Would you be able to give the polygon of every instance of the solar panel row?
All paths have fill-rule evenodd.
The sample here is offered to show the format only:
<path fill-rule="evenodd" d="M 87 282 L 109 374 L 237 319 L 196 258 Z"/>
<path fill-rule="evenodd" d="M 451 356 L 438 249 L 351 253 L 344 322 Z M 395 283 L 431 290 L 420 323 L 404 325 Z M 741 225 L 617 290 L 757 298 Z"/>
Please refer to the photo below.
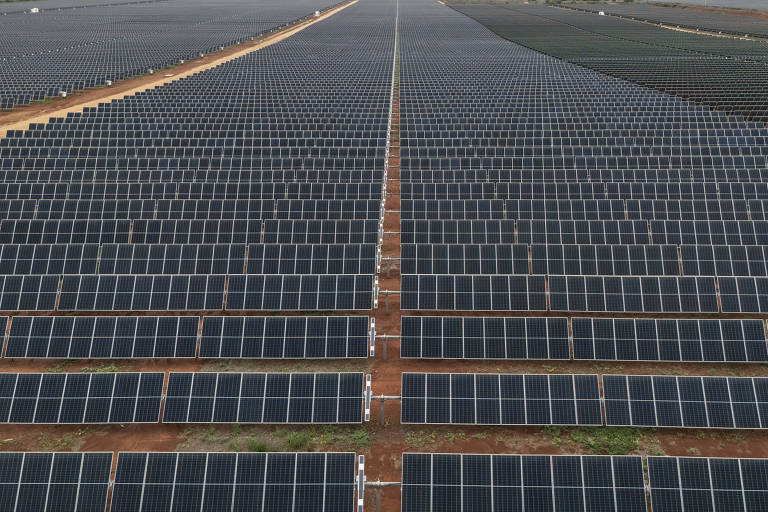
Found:
<path fill-rule="evenodd" d="M 114 512 L 147 512 L 161 510 L 237 511 L 306 511 L 319 509 L 329 512 L 350 512 L 354 507 L 356 462 L 354 453 L 153 453 L 121 452 L 118 456 L 114 487 L 110 510 Z"/>
<path fill-rule="evenodd" d="M 599 275 L 604 276 L 619 275 L 658 276 L 667 275 L 768 276 L 768 248 L 764 246 L 655 245 L 615 244 L 610 245 L 582 244 L 421 244 L 401 244 L 401 273 L 406 274 L 532 274 Z"/>
<path fill-rule="evenodd" d="M 401 277 L 401 309 L 406 310 L 507 311 L 563 311 L 649 313 L 718 313 L 768 313 L 768 277 L 635 277 L 512 275 L 428 275 L 408 274 Z"/>
<path fill-rule="evenodd" d="M 521 167 L 513 168 L 475 168 L 464 166 L 433 169 L 402 169 L 400 174 L 402 182 L 423 183 L 509 183 L 513 186 L 531 184 L 565 183 L 569 182 L 617 184 L 621 183 L 642 182 L 661 184 L 706 183 L 760 183 L 768 181 L 768 170 L 761 168 L 740 167 L 722 168 L 698 167 L 668 167 L 663 169 L 627 168 L 599 168 L 595 167 L 542 169 Z M 463 32 L 471 27 L 465 25 L 461 30 L 454 25 L 456 37 L 470 38 L 476 41 L 492 39 L 496 44 L 498 39 L 488 36 L 487 32 L 467 34 Z M 763 135 L 759 127 L 745 123 L 726 124 L 727 129 L 738 128 L 740 134 Z M 572 123 L 571 130 L 577 134 L 589 128 L 610 132 L 612 125 L 588 125 Z M 616 95 L 596 96 L 594 87 L 588 91 L 592 95 L 579 101 L 591 101 L 598 97 L 602 100 L 600 106 L 607 109 Z M 671 136 L 673 128 L 666 128 L 664 124 L 651 126 L 647 124 L 641 126 L 638 130 L 651 130 L 656 133 L 667 133 Z M 679 104 L 665 104 L 667 98 L 652 94 L 646 100 L 651 102 L 664 104 L 666 109 L 679 108 Z M 466 75 L 460 74 L 447 79 L 457 84 Z M 44 181 L 38 171 L 28 174 L 36 181 Z M 634 89 L 631 94 L 645 96 L 647 89 Z M 413 126 L 417 136 L 424 130 L 417 121 Z M 502 57 L 507 58 L 509 46 L 501 46 Z M 596 75 L 589 73 L 579 78 L 586 79 L 600 79 Z M 528 129 L 528 125 L 536 126 L 535 118 L 532 123 L 526 123 L 526 130 L 530 133 L 535 133 L 534 128 Z M 405 91 L 407 82 L 401 74 L 401 92 Z M 8 178 L 23 177 L 22 173 L 7 173 Z M 443 59 L 438 53 L 427 56 L 432 60 Z M 478 69 L 473 65 L 471 70 L 476 73 L 484 73 L 486 68 Z M 410 125 L 403 123 L 400 132 L 407 133 Z M 429 79 L 442 78 L 438 73 L 430 72 Z M 460 97 L 452 100 L 454 106 L 465 101 Z M 420 111 L 416 121 L 426 118 L 424 112 Z M 500 59 L 497 54 L 491 56 L 492 64 Z M 559 87 L 578 85 L 573 82 L 567 82 Z M 446 127 L 460 126 L 456 123 L 444 123 Z M 454 17 L 450 22 L 455 25 L 461 17 Z M 487 57 L 478 55 L 470 57 L 475 60 Z M 6 179 L 5 181 L 27 181 L 24 179 Z M 626 106 L 627 96 L 621 98 Z M 557 67 L 558 72 L 563 72 L 563 67 Z M 549 62 L 559 64 L 559 60 Z M 719 125 L 724 122 L 718 118 Z M 422 69 L 421 74 L 428 73 Z M 626 95 L 629 91 L 621 91 Z"/>
<path fill-rule="evenodd" d="M 762 510 L 768 498 L 764 476 L 768 468 L 768 461 L 763 459 L 672 457 L 647 457 L 647 471 L 651 501 L 647 504 L 644 460 L 639 456 L 517 455 L 447 454 L 443 453 L 404 453 L 402 461 L 401 512 L 481 510 L 588 511 L 645 512 L 649 504 L 652 511 L 708 510 L 713 512 Z"/>
<path fill-rule="evenodd" d="M 374 333 L 367 317 L 220 317 L 208 316 L 202 317 L 202 330 L 198 337 L 200 317 L 75 317 L 45 316 L 33 317 L 15 316 L 7 336 L 5 358 L 107 359 L 170 358 L 364 358 L 368 356 L 370 341 Z M 8 317 L 0 317 L 0 332 L 4 333 Z"/>
<path fill-rule="evenodd" d="M 402 373 L 401 423 L 513 425 L 603 425 L 598 379 L 598 375 L 537 375 Z"/>
<path fill-rule="evenodd" d="M 113 453 L 102 453 L 98 452 L 80 453 L 5 452 L 0 454 L 0 506 L 3 510 L 21 512 L 30 510 L 83 511 L 93 511 L 104 510 L 107 504 Z"/>
<path fill-rule="evenodd" d="M 768 379 L 755 377 L 694 377 L 615 375 L 603 375 L 601 381 L 598 375 L 555 375 L 458 373 L 402 373 L 401 422 L 408 424 L 546 425 L 603 425 L 614 426 L 761 429 L 768 428 Z"/>
<path fill-rule="evenodd" d="M 365 378 L 362 373 L 184 373 L 170 372 L 163 417 L 163 423 L 362 423 Z"/>
<path fill-rule="evenodd" d="M 377 248 L 374 244 L 168 244 L 4 244 L 0 248 L 0 258 L 6 263 L 0 271 L 7 275 L 46 274 L 236 274 L 373 274 L 377 272 L 378 257 Z"/>
<path fill-rule="evenodd" d="M 167 391 L 163 391 L 165 373 L 0 373 L 0 422 L 16 424 L 97 424 L 120 423 L 156 423 L 160 421 L 161 403 L 164 403 L 162 423 L 362 423 L 365 380 L 363 373 L 187 373 L 169 372 Z"/>
<path fill-rule="evenodd" d="M 436 454 L 404 453 L 402 466 L 401 512 L 451 512 L 465 510 L 583 511 L 622 512 L 647 512 L 643 465 L 641 458 L 636 456 L 579 456 Z"/>
<path fill-rule="evenodd" d="M 376 302 L 375 283 L 373 275 L 107 275 L 100 275 L 17 275 L 0 276 L 0 310 L 7 311 L 55 310 L 62 311 L 222 310 L 226 296 L 226 310 L 344 310 L 373 309 Z"/>
<path fill-rule="evenodd" d="M 768 380 L 763 378 L 718 377 L 633 376 L 604 375 L 603 380 L 606 424 L 669 427 L 758 429 L 768 427 Z"/>
<path fill-rule="evenodd" d="M 607 199 L 585 200 L 574 198 L 570 199 L 526 200 L 477 200 L 473 199 L 437 200 L 401 199 L 401 219 L 406 220 L 463 220 L 486 219 L 529 220 L 766 220 L 764 200 L 657 200 Z"/>
<path fill-rule="evenodd" d="M 501 199 L 540 200 L 554 199 L 595 200 L 628 199 L 633 200 L 731 200 L 768 199 L 768 184 L 763 183 L 715 181 L 709 182 L 650 182 L 644 181 L 610 182 L 547 181 L 543 182 L 481 182 L 446 183 L 442 182 L 403 182 L 399 190 L 404 197 L 421 200 L 456 200 L 460 199 L 483 200 Z M 15 188 L 5 193 L 5 198 L 10 199 L 24 198 Z M 0 184 L 0 198 L 4 189 Z"/>
<path fill-rule="evenodd" d="M 575 360 L 730 362 L 768 362 L 768 348 L 763 320 L 715 320 L 603 318 L 574 318 L 570 320 L 572 336 L 569 335 L 569 320 L 565 318 L 423 317 L 403 316 L 401 323 L 400 357 L 405 358 L 434 359 L 514 359 L 569 360 L 572 353 Z"/>
<path fill-rule="evenodd" d="M 365 200 L 369 199 L 382 200 L 383 188 L 379 183 L 305 183 L 283 182 L 175 182 L 97 183 L 53 181 L 37 183 L 0 183 L 0 199 L 10 200 L 17 199 L 32 199 L 53 200 L 57 199 L 84 200 L 137 200 L 141 199 L 158 200 L 229 200 L 257 198 L 274 200 L 289 199 L 340 200 Z M 763 198 L 762 187 L 748 190 L 734 198 Z"/>
<path fill-rule="evenodd" d="M 144 244 L 241 244 L 272 243 L 312 244 L 379 243 L 381 236 L 380 222 L 376 220 L 269 220 L 265 221 L 231 220 L 137 220 L 132 222 L 127 220 L 52 220 L 38 221 L 16 220 L 1 220 L 0 225 L 0 244 L 123 244 L 127 243 Z"/>
<path fill-rule="evenodd" d="M 3 510 L 23 512 L 35 510 L 92 512 L 99 511 L 146 512 L 164 510 L 231 511 L 264 511 L 313 510 L 318 507 L 329 512 L 350 512 L 354 506 L 356 461 L 354 453 L 287 453 L 121 452 L 117 454 L 114 485 L 109 495 L 113 453 L 73 453 L 0 452 L 0 504 Z"/>
<path fill-rule="evenodd" d="M 768 245 L 768 221 L 651 221 L 641 220 L 627 221 L 583 220 L 579 221 L 543 220 L 402 220 L 401 225 L 401 243 L 408 244 L 516 244 L 614 245 L 618 244 L 639 245 L 657 244 L 680 245 Z"/>
<path fill-rule="evenodd" d="M 143 200 L 135 199 L 125 200 L 83 199 L 31 200 L 0 200 L 0 219 L 49 220 L 110 220 L 115 219 L 142 220 L 217 220 L 224 219 L 247 220 L 295 219 L 320 220 L 361 220 L 376 219 L 380 218 L 381 200 L 326 200 L 304 199 L 277 200 L 263 199 L 210 200 L 206 199 Z"/>

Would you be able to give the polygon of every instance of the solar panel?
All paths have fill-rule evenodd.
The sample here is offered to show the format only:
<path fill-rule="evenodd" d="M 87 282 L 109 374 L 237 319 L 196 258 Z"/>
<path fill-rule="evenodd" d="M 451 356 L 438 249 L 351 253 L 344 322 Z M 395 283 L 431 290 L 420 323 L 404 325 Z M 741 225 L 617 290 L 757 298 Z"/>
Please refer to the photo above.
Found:
<path fill-rule="evenodd" d="M 603 380 L 606 420 L 606 425 L 633 425 L 638 426 L 749 429 L 768 428 L 768 378 L 645 376 L 604 375 Z"/>
<path fill-rule="evenodd" d="M 759 246 L 734 246 L 684 245 L 680 248 L 682 270 L 685 275 L 747 276 L 768 276 L 768 268 L 765 247 Z"/>
<path fill-rule="evenodd" d="M 624 318 L 608 319 L 572 318 L 573 338 L 573 358 L 579 360 L 673 361 L 710 362 L 768 362 L 765 328 L 762 320 L 708 320 L 636 319 Z"/>
<path fill-rule="evenodd" d="M 0 259 L 4 264 L 0 269 L 3 274 L 61 274 L 65 273 L 76 274 L 91 274 L 96 272 L 99 259 L 99 244 L 5 244 L 0 247 Z"/>
<path fill-rule="evenodd" d="M 0 244 L 57 244 L 80 243 L 96 244 L 107 243 L 128 243 L 131 232 L 132 224 L 130 220 L 11 220 L 5 219 L 0 221 Z"/>
<path fill-rule="evenodd" d="M 530 274 L 528 246 L 519 244 L 401 244 L 401 274 Z"/>
<path fill-rule="evenodd" d="M 165 220 L 136 220 L 131 223 L 130 242 L 136 244 L 239 244 L 256 243 L 261 242 L 262 220 L 179 220 L 167 219 Z M 125 243 L 129 241 L 126 236 L 125 240 L 114 240 L 109 243 Z M 2 227 L 0 223 L 0 237 L 2 232 Z"/>
<path fill-rule="evenodd" d="M 67 452 L 2 452 L 0 456 L 0 465 L 3 469 L 0 473 L 0 506 L 3 510 L 23 512 L 35 510 L 46 510 L 93 511 L 106 510 L 113 456 L 112 452 L 91 452 L 87 453 Z"/>
<path fill-rule="evenodd" d="M 558 375 L 411 373 L 402 373 L 401 423 L 410 424 L 477 424 L 500 425 L 603 425 L 597 375 Z"/>
<path fill-rule="evenodd" d="M 140 358 L 192 358 L 196 356 L 199 317 L 53 317 L 49 316 L 31 317 L 18 316 L 13 318 L 4 357 L 13 358 L 101 359 Z"/>
<path fill-rule="evenodd" d="M 380 242 L 381 234 L 381 226 L 379 220 L 268 220 L 263 223 L 263 243 L 300 244 L 376 244 Z M 258 242 L 259 238 L 249 241 Z"/>
<path fill-rule="evenodd" d="M 354 453 L 170 453 L 119 452 L 110 512 L 145 512 L 163 510 L 239 511 L 243 510 L 268 511 L 296 511 L 323 510 L 327 512 L 349 512 L 354 509 L 356 465 Z"/>
<path fill-rule="evenodd" d="M 567 318 L 529 318 L 428 317 L 402 316 L 401 323 L 400 358 L 442 359 L 570 359 L 570 350 Z"/>
<path fill-rule="evenodd" d="M 722 312 L 727 313 L 763 313 L 768 312 L 768 278 L 764 277 L 719 277 L 718 281 Z"/>
<path fill-rule="evenodd" d="M 618 275 L 657 276 L 677 276 L 681 275 L 677 247 L 672 245 L 634 245 L 630 244 L 614 245 L 586 245 L 536 244 L 530 246 L 531 262 L 531 273 L 556 275 L 560 274 L 613 276 Z"/>
<path fill-rule="evenodd" d="M 550 305 L 551 311 L 635 312 L 719 312 L 714 277 L 617 277 L 585 276 L 550 276 L 548 281 Z"/>
<path fill-rule="evenodd" d="M 400 203 L 401 219 L 406 220 L 432 219 L 438 220 L 505 219 L 504 202 L 499 200 L 423 200 L 401 199 Z"/>
<path fill-rule="evenodd" d="M 517 228 L 517 243 L 544 244 L 585 244 L 589 245 L 602 244 L 651 244 L 648 228 L 648 221 L 642 220 L 517 220 L 516 224 Z M 652 243 L 674 243 L 672 242 L 661 242 L 654 238 Z"/>
<path fill-rule="evenodd" d="M 436 454 L 404 453 L 402 463 L 401 512 L 446 512 L 474 510 L 514 510 L 557 511 L 646 512 L 646 498 L 642 460 L 636 456 L 584 456 Z"/>
<path fill-rule="evenodd" d="M 188 373 L 170 372 L 163 418 L 164 423 L 360 423 L 363 417 L 364 387 L 364 375 L 359 373 Z"/>
<path fill-rule="evenodd" d="M 546 276 L 521 276 L 499 275 L 492 276 L 472 275 L 401 275 L 401 310 L 446 310 L 499 311 L 543 311 L 547 309 L 546 290 Z"/>
<path fill-rule="evenodd" d="M 765 475 L 768 471 L 768 460 L 739 458 L 647 457 L 652 510 L 671 510 L 755 511 L 763 509 L 768 498 Z"/>
<path fill-rule="evenodd" d="M 364 358 L 368 357 L 372 333 L 368 317 L 211 317 L 205 316 L 203 320 L 200 344 L 200 358 L 276 358 L 281 359 Z"/>
<path fill-rule="evenodd" d="M 233 275 L 229 277 L 226 308 L 232 310 L 369 310 L 374 307 L 374 279 L 372 275 Z"/>
<path fill-rule="evenodd" d="M 45 373 L 7 373 L 0 375 L 0 423 L 29 424 L 157 423 L 159 419 L 164 373 L 135 373 L 83 373 L 79 374 Z"/>
<path fill-rule="evenodd" d="M 98 273 L 103 274 L 234 274 L 243 273 L 245 268 L 247 245 L 236 244 L 108 244 L 102 245 L 98 265 Z M 71 273 L 85 273 L 83 272 L 67 272 Z"/>
<path fill-rule="evenodd" d="M 515 243 L 515 221 L 509 220 L 400 220 L 401 244 L 457 244 L 461 243 L 486 244 Z"/>
<path fill-rule="evenodd" d="M 0 275 L 0 310 L 9 311 L 44 310 L 53 310 L 56 304 L 59 282 L 59 275 Z"/>
<path fill-rule="evenodd" d="M 60 299 L 58 305 L 58 311 L 129 311 L 150 310 L 154 311 L 167 310 L 222 310 L 224 301 L 225 275 L 115 275 L 103 274 L 101 275 L 65 275 L 62 279 Z M 55 278 L 58 286 L 58 276 L 46 276 Z"/>
<path fill-rule="evenodd" d="M 653 220 L 649 223 L 651 236 L 654 243 L 662 244 L 691 245 L 768 245 L 768 221 L 761 220 L 721 221 L 673 221 Z"/>
<path fill-rule="evenodd" d="M 245 273 L 250 274 L 375 274 L 378 269 L 378 259 L 377 246 L 372 244 L 253 244 L 248 246 L 247 263 Z"/>

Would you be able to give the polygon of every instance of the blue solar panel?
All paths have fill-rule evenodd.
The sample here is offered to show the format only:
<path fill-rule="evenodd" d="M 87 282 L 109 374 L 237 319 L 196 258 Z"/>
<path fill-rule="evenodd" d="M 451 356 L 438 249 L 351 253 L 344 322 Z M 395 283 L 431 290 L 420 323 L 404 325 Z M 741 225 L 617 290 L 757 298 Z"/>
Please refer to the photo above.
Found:
<path fill-rule="evenodd" d="M 401 423 L 515 425 L 603 425 L 597 375 L 552 375 L 403 373 L 402 378 Z"/>

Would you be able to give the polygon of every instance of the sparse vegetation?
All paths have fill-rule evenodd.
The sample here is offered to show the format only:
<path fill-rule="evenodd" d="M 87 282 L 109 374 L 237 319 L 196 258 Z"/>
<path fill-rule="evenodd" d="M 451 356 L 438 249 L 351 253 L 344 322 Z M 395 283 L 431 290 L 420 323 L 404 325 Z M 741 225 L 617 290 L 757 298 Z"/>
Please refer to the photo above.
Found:
<path fill-rule="evenodd" d="M 436 441 L 436 434 L 433 432 L 416 431 L 414 432 L 407 432 L 405 438 L 405 442 L 408 447 L 413 448 L 418 448 L 423 447 L 428 444 L 434 444 Z"/>
<path fill-rule="evenodd" d="M 551 437 L 552 446 L 558 446 L 568 444 L 576 444 L 588 450 L 592 453 L 597 454 L 623 455 L 634 452 L 638 449 L 640 441 L 646 434 L 644 430 L 639 428 L 609 427 L 577 428 L 567 430 L 554 426 L 544 427 L 543 432 Z"/>
<path fill-rule="evenodd" d="M 81 373 L 111 373 L 118 372 L 121 370 L 114 364 L 103 364 L 92 367 L 87 366 L 80 369 Z"/>

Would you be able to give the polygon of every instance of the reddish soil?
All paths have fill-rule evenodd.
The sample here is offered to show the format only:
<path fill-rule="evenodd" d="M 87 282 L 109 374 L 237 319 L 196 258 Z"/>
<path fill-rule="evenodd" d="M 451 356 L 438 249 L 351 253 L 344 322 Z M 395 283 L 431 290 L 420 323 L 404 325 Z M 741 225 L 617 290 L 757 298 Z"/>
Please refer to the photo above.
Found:
<path fill-rule="evenodd" d="M 653 2 L 650 4 L 665 7 L 672 7 L 687 10 L 706 12 L 711 12 L 719 14 L 750 17 L 761 19 L 768 19 L 768 12 L 745 9 L 729 8 L 725 7 L 707 6 L 698 5 L 678 4 L 663 2 Z"/>

